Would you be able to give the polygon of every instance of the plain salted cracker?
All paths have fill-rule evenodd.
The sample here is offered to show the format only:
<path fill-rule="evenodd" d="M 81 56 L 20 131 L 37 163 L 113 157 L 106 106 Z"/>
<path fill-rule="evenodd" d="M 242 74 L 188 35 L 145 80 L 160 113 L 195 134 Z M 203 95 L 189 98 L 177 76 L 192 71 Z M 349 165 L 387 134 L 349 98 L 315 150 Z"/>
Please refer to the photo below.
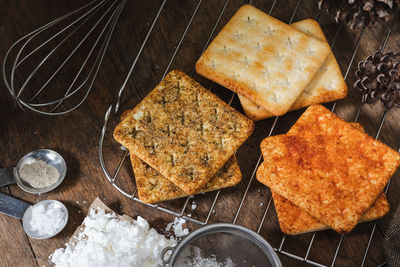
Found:
<path fill-rule="evenodd" d="M 327 225 L 308 214 L 308 213 L 274 191 L 271 191 L 277 215 L 280 227 L 283 232 L 290 235 L 294 235 L 323 230 L 330 228 Z M 390 206 L 384 193 L 382 191 L 381 193 L 370 209 L 368 209 L 360 219 L 359 223 L 379 219 L 388 213 L 390 209 Z M 360 131 L 364 131 L 363 127 L 358 123 L 350 123 L 352 126 Z M 262 163 L 259 168 L 258 172 L 263 173 L 264 163 Z"/>
<path fill-rule="evenodd" d="M 333 101 L 344 98 L 347 94 L 347 86 L 335 57 L 331 51 L 329 55 L 313 79 L 304 91 L 289 109 L 291 111 L 303 108 L 315 104 L 324 103 Z M 241 104 L 246 115 L 253 120 L 256 121 L 268 118 L 274 116 L 274 115 L 262 107 L 258 105 L 241 95 L 238 95 Z M 314 19 L 307 19 L 291 24 L 291 26 L 305 33 L 326 43 L 328 43 L 319 24 Z"/>
<path fill-rule="evenodd" d="M 130 112 L 126 115 L 123 121 L 114 129 L 114 138 L 137 156 L 159 172 L 187 194 L 192 194 L 204 187 L 207 183 L 235 152 L 238 148 L 250 135 L 254 128 L 253 122 L 235 110 L 182 72 L 174 70 L 170 72 L 157 87 Z"/>
<path fill-rule="evenodd" d="M 136 184 L 140 201 L 147 203 L 155 203 L 183 197 L 190 195 L 181 190 L 171 182 L 154 169 L 134 155 L 130 152 L 130 156 L 135 177 Z M 205 186 L 196 193 L 203 193 L 221 189 L 233 186 L 241 182 L 242 176 L 236 157 L 232 156 L 225 164 Z"/>
<path fill-rule="evenodd" d="M 255 103 L 263 107 L 275 115 L 285 114 L 310 82 L 330 52 L 329 45 L 305 34 L 249 5 L 244 5 L 236 13 L 211 43 L 196 64 L 196 72 L 248 98 Z"/>
<path fill-rule="evenodd" d="M 381 192 L 391 176 L 393 175 L 400 163 L 400 155 L 389 147 L 356 129 L 320 105 L 313 105 L 307 109 L 292 128 L 290 134 L 274 136 L 261 142 L 261 148 L 265 163 L 263 173 L 257 172 L 257 179 L 314 217 L 328 225 L 339 233 L 345 233 L 351 231 L 363 215 L 371 206 Z"/>

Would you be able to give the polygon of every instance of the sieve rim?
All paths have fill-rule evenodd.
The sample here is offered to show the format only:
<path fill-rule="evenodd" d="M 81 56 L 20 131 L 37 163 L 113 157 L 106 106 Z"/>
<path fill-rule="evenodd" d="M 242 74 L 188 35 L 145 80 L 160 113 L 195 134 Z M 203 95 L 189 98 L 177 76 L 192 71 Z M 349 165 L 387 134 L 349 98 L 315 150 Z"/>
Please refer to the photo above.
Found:
<path fill-rule="evenodd" d="M 200 228 L 192 232 L 177 245 L 174 247 L 169 247 L 164 249 L 161 254 L 161 260 L 164 264 L 168 264 L 170 266 L 174 266 L 177 257 L 184 248 L 194 240 L 203 236 L 207 234 L 220 233 L 228 233 L 232 234 L 239 233 L 243 234 L 251 241 L 256 245 L 266 254 L 270 262 L 273 267 L 282 267 L 282 264 L 277 254 L 271 245 L 261 236 L 257 233 L 249 229 L 242 226 L 237 225 L 228 223 L 217 223 L 215 224 L 207 225 Z M 166 254 L 168 251 L 172 251 L 170 256 L 166 261 L 165 258 Z"/>

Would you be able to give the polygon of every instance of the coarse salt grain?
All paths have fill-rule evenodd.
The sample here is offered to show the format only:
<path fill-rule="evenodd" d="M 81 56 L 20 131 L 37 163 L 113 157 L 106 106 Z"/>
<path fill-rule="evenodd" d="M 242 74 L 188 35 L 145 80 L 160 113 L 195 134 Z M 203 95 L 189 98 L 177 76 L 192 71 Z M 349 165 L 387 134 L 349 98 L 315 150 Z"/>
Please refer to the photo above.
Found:
<path fill-rule="evenodd" d="M 162 235 L 158 234 L 156 230 L 151 228 L 146 220 L 139 216 L 132 222 L 119 220 L 115 213 L 107 213 L 102 209 L 91 209 L 88 215 L 83 222 L 84 228 L 77 237 L 73 238 L 74 247 L 67 243 L 65 248 L 58 249 L 49 257 L 52 264 L 58 267 L 66 267 L 81 266 L 79 267 L 94 266 L 98 267 L 107 266 L 163 266 L 160 262 L 160 256 L 163 249 L 168 246 L 175 246 L 176 242 L 173 238 L 167 239 Z"/>
<path fill-rule="evenodd" d="M 64 224 L 65 212 L 59 204 L 55 203 L 44 204 L 34 205 L 32 208 L 32 215 L 30 222 L 30 226 L 33 231 L 37 232 L 38 235 L 51 235 L 58 231 Z"/>
<path fill-rule="evenodd" d="M 186 222 L 186 220 L 182 218 L 175 217 L 175 219 L 173 223 L 172 222 L 168 224 L 166 228 L 166 232 L 168 232 L 172 229 L 174 231 L 174 235 L 179 238 L 179 237 L 183 237 L 189 234 L 189 230 L 187 229 L 183 229 L 183 224 L 187 223 Z"/>

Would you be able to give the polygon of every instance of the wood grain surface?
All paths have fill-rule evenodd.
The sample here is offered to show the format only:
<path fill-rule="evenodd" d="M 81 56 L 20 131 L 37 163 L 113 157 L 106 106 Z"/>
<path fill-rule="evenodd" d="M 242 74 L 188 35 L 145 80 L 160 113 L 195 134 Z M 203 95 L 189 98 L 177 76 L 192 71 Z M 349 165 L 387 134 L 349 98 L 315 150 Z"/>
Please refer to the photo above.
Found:
<path fill-rule="evenodd" d="M 4 84 L 0 82 L 0 166 L 5 167 L 14 166 L 23 155 L 37 148 L 48 148 L 59 152 L 66 159 L 68 170 L 65 181 L 54 192 L 38 195 L 27 194 L 14 184 L 0 190 L 32 204 L 45 199 L 56 199 L 65 203 L 71 215 L 66 228 L 56 237 L 46 240 L 33 240 L 24 234 L 21 222 L 0 214 L 0 266 L 42 266 L 54 250 L 62 246 L 82 222 L 91 202 L 97 197 L 117 212 L 134 217 L 139 215 L 149 220 L 150 224 L 162 233 L 168 223 L 174 220 L 173 216 L 128 199 L 114 189 L 101 170 L 98 155 L 98 145 L 105 112 L 110 104 L 115 104 L 118 91 L 161 5 L 163 0 L 147 1 L 139 0 L 127 2 L 116 27 L 99 73 L 87 101 L 78 110 L 63 116 L 42 116 L 24 111 L 14 105 L 13 101 Z M 168 0 L 165 5 L 140 55 L 123 94 L 119 114 L 111 116 L 107 130 L 104 146 L 105 158 L 109 170 L 115 170 L 123 153 L 111 134 L 122 111 L 134 107 L 161 79 L 166 71 L 177 68 L 189 74 L 193 73 L 194 65 L 207 43 L 223 26 L 241 5 L 248 2 L 237 0 L 202 0 L 180 1 Z M 209 222 L 232 222 L 237 214 L 236 223 L 256 231 L 267 209 L 265 220 L 260 229 L 260 234 L 275 247 L 280 246 L 283 235 L 280 231 L 273 205 L 269 206 L 270 190 L 253 179 L 240 211 L 238 209 L 260 155 L 259 142 L 269 134 L 276 118 L 257 122 L 255 131 L 245 144 L 236 152 L 243 175 L 243 181 L 235 187 L 221 191 Z M 324 11 L 320 15 L 315 1 L 277 0 L 275 7 L 272 0 L 256 0 L 251 3 L 265 12 L 272 10 L 271 15 L 288 23 L 297 4 L 299 5 L 292 21 L 308 18 L 318 18 L 330 44 L 338 31 L 333 50 L 344 75 L 349 68 L 347 80 L 350 95 L 336 104 L 335 112 L 344 119 L 351 121 L 355 118 L 362 94 L 353 89 L 357 64 L 382 46 L 389 24 L 384 24 L 372 29 L 366 29 L 360 41 L 353 63 L 349 66 L 361 31 L 354 32 L 337 24 Z M 40 26 L 82 5 L 82 0 L 54 1 L 44 0 L 28 1 L 1 0 L 0 5 L 0 55 L 2 59 L 8 49 L 18 38 Z M 330 229 L 313 235 L 312 233 L 286 238 L 281 250 L 330 266 L 341 236 Z M 344 237 L 334 266 L 360 266 L 374 222 L 360 224 L 349 234 Z M 388 193 L 388 199 L 391 206 L 390 214 L 378 221 L 378 227 L 371 244 L 365 266 L 375 266 L 385 261 L 382 245 L 383 234 L 400 201 L 399 173 L 392 180 Z M 400 109 L 389 111 L 378 139 L 397 150 L 400 144 Z M 383 113 L 382 107 L 378 104 L 363 106 L 359 119 L 368 134 L 376 136 Z M 193 212 L 189 204 L 184 213 L 205 221 L 216 192 L 193 197 L 198 207 Z M 304 110 L 300 110 L 285 115 L 277 119 L 272 135 L 285 133 Z M 232 92 L 194 74 L 193 78 L 228 102 L 232 96 Z M 128 160 L 122 167 L 119 182 L 127 191 L 134 192 L 133 174 Z M 400 18 L 397 17 L 385 51 L 399 52 L 400 32 Z M 63 92 L 69 73 L 62 73 L 52 87 L 55 92 Z M 284 266 L 309 266 L 305 263 L 295 260 L 279 253 Z M 180 212 L 185 199 L 163 203 L 160 205 Z M 43 67 L 44 71 L 54 71 L 57 62 L 50 61 Z M 242 112 L 238 98 L 234 96 L 232 106 Z M 188 222 L 187 227 L 193 230 L 200 226 Z M 32 69 L 35 61 L 27 64 L 26 70 Z M 34 59 L 40 58 L 40 51 Z"/>

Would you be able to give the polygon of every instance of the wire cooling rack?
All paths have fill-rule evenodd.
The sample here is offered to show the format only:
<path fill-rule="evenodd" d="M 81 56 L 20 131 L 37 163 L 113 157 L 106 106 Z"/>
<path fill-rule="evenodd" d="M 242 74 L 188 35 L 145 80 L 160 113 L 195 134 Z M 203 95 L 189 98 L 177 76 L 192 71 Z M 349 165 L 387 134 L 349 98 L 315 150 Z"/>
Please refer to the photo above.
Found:
<path fill-rule="evenodd" d="M 180 211 L 175 211 L 157 204 L 148 204 L 141 202 L 137 195 L 136 188 L 131 194 L 117 184 L 117 180 L 122 180 L 120 173 L 121 168 L 129 153 L 123 146 L 114 148 L 124 150 L 122 157 L 116 169 L 112 172 L 110 172 L 105 161 L 103 149 L 104 140 L 107 130 L 107 126 L 112 114 L 118 112 L 120 104 L 120 99 L 136 64 L 159 17 L 165 5 L 166 0 L 164 0 L 161 5 L 151 25 L 131 66 L 124 82 L 119 91 L 117 100 L 115 105 L 110 105 L 105 114 L 99 145 L 99 158 L 102 169 L 109 182 L 121 193 L 127 197 L 148 206 L 195 223 L 199 225 L 205 225 L 209 223 L 209 220 L 220 195 L 221 190 L 217 191 L 208 212 L 204 220 L 195 219 L 184 214 L 189 202 L 190 197 L 186 197 L 183 205 Z M 296 255 L 283 250 L 283 246 L 286 240 L 286 235 L 283 235 L 279 245 L 274 248 L 277 252 L 299 261 L 315 266 L 334 266 L 345 236 L 341 235 L 330 264 L 326 265 L 310 260 L 309 255 L 315 239 L 316 232 L 314 232 L 308 244 L 305 255 Z M 196 15 L 202 0 L 198 0 L 197 4 L 165 70 L 161 80 L 163 79 L 170 69 L 170 67 Z M 263 156 L 260 154 L 254 169 L 248 182 L 242 197 L 238 206 L 232 223 L 236 224 L 246 198 L 251 187 L 258 167 Z M 359 34 L 350 61 L 347 68 L 344 73 L 344 79 L 347 79 L 350 70 L 352 66 L 361 41 L 364 35 L 365 29 L 364 25 Z M 367 245 L 364 251 L 361 266 L 365 266 L 367 257 L 374 235 L 377 230 L 377 224 L 375 222 L 369 236 Z M 222 9 L 203 49 L 202 54 L 211 40 L 230 0 L 226 0 Z M 393 27 L 395 19 L 398 14 L 397 8 L 395 14 L 388 28 L 383 42 L 380 51 L 383 52 L 385 48 Z M 265 221 L 272 202 L 272 197 L 270 197 L 263 213 L 262 219 L 257 228 L 259 234 Z M 287 23 L 291 24 L 303 0 L 298 0 L 288 22 Z M 378 139 L 387 114 L 385 110 L 380 120 L 378 131 L 375 138 Z M 344 25 L 339 25 L 337 29 L 331 44 L 332 49 L 339 35 L 343 29 Z M 271 136 L 278 122 L 279 117 L 275 117 L 266 137 Z M 354 122 L 358 121 L 363 105 L 360 98 L 360 103 L 355 117 Z M 270 15 L 279 0 L 274 0 L 269 9 L 264 11 Z M 228 102 L 230 106 L 235 96 L 234 92 Z M 331 111 L 335 112 L 337 102 L 334 102 Z M 390 184 L 390 180 L 385 189 L 386 194 Z M 319 21 L 322 12 L 320 12 L 317 19 Z M 194 68 L 190 75 L 194 75 Z M 214 86 L 212 83 L 209 89 Z M 252 4 L 251 0 L 248 4 Z"/>

